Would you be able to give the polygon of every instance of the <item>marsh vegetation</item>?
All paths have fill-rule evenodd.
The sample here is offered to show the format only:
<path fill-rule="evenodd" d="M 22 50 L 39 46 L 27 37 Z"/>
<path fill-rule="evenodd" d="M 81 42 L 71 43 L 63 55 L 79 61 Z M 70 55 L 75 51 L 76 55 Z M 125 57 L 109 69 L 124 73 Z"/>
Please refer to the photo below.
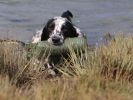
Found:
<path fill-rule="evenodd" d="M 42 64 L 43 60 L 37 64 L 35 64 L 36 58 L 35 56 L 28 60 L 26 58 L 25 50 L 16 44 L 12 47 L 10 43 L 8 45 L 1 42 L 0 45 L 0 99 L 3 100 L 41 100 L 98 100 L 132 100 L 133 96 L 133 40 L 133 36 L 115 35 L 105 44 L 103 44 L 93 50 L 89 49 L 89 47 L 85 50 L 84 54 L 78 55 L 71 49 L 70 52 L 69 60 L 65 59 L 64 58 L 64 62 L 56 66 L 62 75 L 50 78 L 47 78 L 48 70 L 40 70 L 43 65 Z"/>

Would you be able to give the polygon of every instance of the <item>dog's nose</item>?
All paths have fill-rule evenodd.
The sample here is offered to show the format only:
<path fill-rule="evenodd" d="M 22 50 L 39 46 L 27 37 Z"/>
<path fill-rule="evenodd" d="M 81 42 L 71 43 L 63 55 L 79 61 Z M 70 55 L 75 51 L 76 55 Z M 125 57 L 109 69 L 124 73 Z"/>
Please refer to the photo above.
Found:
<path fill-rule="evenodd" d="M 60 41 L 60 39 L 56 37 L 53 37 L 52 39 L 53 43 L 59 43 Z"/>

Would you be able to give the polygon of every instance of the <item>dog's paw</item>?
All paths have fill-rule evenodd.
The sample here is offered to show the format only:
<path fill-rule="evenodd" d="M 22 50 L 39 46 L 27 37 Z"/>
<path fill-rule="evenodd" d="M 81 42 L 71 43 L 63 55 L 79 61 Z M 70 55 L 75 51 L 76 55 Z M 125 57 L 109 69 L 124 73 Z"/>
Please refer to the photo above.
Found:
<path fill-rule="evenodd" d="M 56 76 L 56 74 L 54 70 L 50 69 L 48 70 L 48 74 L 53 75 L 51 76 Z"/>
<path fill-rule="evenodd" d="M 47 69 L 52 69 L 54 65 L 55 64 L 51 64 L 47 63 L 43 66 Z"/>

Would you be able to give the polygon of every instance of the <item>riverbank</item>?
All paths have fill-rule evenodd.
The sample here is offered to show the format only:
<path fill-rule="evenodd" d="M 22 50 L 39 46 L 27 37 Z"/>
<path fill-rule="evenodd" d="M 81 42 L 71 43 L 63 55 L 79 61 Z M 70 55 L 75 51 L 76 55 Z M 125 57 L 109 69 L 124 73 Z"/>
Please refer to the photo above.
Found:
<path fill-rule="evenodd" d="M 101 45 L 93 50 L 86 49 L 85 53 L 79 57 L 79 56 L 75 54 L 73 50 L 71 50 L 70 59 L 69 61 L 65 60 L 65 62 L 57 66 L 57 69 L 64 75 L 55 77 L 47 78 L 48 70 L 41 70 L 43 60 L 37 64 L 33 63 L 36 62 L 36 58 L 34 56 L 31 60 L 27 60 L 23 49 L 19 50 L 22 52 L 14 52 L 17 48 L 11 48 L 9 44 L 4 47 L 0 45 L 1 49 L 0 54 L 0 97 L 1 100 L 21 100 L 66 100 L 110 100 L 132 100 L 133 96 L 133 85 L 132 87 L 133 81 L 133 36 L 115 35 L 117 36 L 110 37 L 106 44 Z"/>

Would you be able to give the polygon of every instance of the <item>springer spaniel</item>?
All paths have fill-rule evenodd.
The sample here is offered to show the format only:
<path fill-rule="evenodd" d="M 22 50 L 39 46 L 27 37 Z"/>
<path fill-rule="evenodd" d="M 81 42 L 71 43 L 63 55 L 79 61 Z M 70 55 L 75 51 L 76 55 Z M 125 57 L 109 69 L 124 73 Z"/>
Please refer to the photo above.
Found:
<path fill-rule="evenodd" d="M 61 16 L 57 17 L 55 17 L 49 20 L 42 30 L 39 30 L 35 36 L 33 36 L 32 41 L 32 43 L 36 43 L 40 41 L 47 41 L 52 44 L 55 45 L 59 45 L 63 44 L 65 39 L 67 38 L 80 37 L 84 36 L 85 35 L 81 33 L 80 29 L 75 26 L 72 22 L 73 14 L 69 11 L 65 11 Z M 47 64 L 47 68 L 52 69 L 53 69 L 54 64 L 56 64 L 53 62 L 56 62 L 57 64 L 58 61 L 54 61 L 56 59 L 57 60 L 59 57 L 52 56 L 48 58 L 50 59 Z M 54 70 L 52 73 L 52 75 L 54 75 L 53 73 L 57 74 L 55 73 L 58 72 Z M 50 60 L 54 60 L 52 61 Z"/>
<path fill-rule="evenodd" d="M 80 30 L 80 29 L 73 25 L 72 21 L 71 20 L 73 17 L 72 13 L 69 11 L 65 11 L 67 12 L 64 12 L 61 16 L 52 18 L 53 19 L 50 19 L 42 30 L 37 31 L 37 35 L 36 33 L 34 37 L 33 35 L 32 42 L 32 43 L 36 43 L 40 41 L 47 41 L 52 44 L 55 45 L 59 45 L 63 44 L 64 40 L 69 37 L 69 38 L 78 37 L 82 37 L 83 35 Z"/>

